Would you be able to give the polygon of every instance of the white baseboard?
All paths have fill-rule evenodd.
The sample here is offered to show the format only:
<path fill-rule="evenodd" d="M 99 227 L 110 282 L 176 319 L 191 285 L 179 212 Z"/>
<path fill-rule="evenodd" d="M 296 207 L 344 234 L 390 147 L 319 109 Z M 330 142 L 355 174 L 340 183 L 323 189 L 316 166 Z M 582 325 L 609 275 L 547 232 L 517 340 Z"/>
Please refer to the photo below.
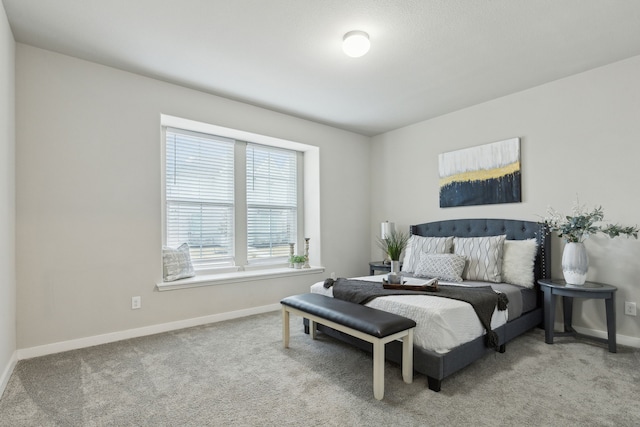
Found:
<path fill-rule="evenodd" d="M 616 334 L 616 344 L 636 348 L 640 348 L 640 338 L 636 337 L 626 336 L 627 335 Z M 607 331 L 596 330 L 578 326 L 572 326 L 578 333 L 599 338 L 606 339 L 608 338 Z M 555 322 L 555 331 L 564 331 L 564 324 Z"/>
<path fill-rule="evenodd" d="M 263 306 L 183 320 L 105 334 L 88 337 L 17 350 L 13 355 L 8 365 L 0 377 L 0 396 L 5 387 L 18 360 L 21 360 L 83 348 L 144 336 L 233 319 L 279 310 L 281 306 L 280 304 L 273 304 Z M 618 344 L 636 348 L 640 348 L 640 338 L 617 334 L 616 339 Z M 580 333 L 606 339 L 607 335 L 606 331 L 595 330 L 581 327 L 573 327 Z M 563 323 L 556 323 L 556 330 L 563 330 Z"/>
<path fill-rule="evenodd" d="M 636 348 L 640 348 L 640 338 L 636 337 L 626 336 L 627 335 L 616 334 L 616 344 L 623 345 Z M 578 327 L 574 326 L 574 329 L 579 333 L 604 339 L 607 339 L 607 332 L 605 331 L 596 330 L 582 327 Z"/>
<path fill-rule="evenodd" d="M 83 348 L 144 336 L 181 329 L 238 318 L 279 310 L 282 305 L 278 304 L 274 304 L 195 318 L 144 327 L 88 337 L 17 350 L 17 360 L 21 360 Z"/>
<path fill-rule="evenodd" d="M 7 365 L 0 376 L 0 398 L 1 398 L 17 363 L 18 358 L 17 357 L 17 351 L 14 351 L 10 359 L 9 360 Z"/>

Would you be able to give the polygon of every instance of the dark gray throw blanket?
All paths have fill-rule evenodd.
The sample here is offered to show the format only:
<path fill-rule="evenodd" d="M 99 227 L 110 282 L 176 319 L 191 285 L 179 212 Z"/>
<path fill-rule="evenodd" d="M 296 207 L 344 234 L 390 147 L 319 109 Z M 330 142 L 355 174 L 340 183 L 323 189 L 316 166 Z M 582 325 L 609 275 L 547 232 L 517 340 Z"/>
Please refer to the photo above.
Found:
<path fill-rule="evenodd" d="M 339 278 L 337 280 L 327 279 L 324 284 L 325 289 L 333 286 L 333 297 L 359 304 L 365 304 L 378 297 L 393 295 L 429 295 L 459 300 L 469 303 L 474 309 L 480 321 L 487 332 L 486 339 L 486 345 L 497 350 L 499 346 L 498 336 L 491 328 L 491 317 L 497 305 L 499 311 L 507 309 L 508 297 L 502 293 L 496 293 L 490 286 L 482 287 L 467 287 L 444 285 L 438 285 L 438 292 L 388 289 L 384 289 L 383 283 Z"/>

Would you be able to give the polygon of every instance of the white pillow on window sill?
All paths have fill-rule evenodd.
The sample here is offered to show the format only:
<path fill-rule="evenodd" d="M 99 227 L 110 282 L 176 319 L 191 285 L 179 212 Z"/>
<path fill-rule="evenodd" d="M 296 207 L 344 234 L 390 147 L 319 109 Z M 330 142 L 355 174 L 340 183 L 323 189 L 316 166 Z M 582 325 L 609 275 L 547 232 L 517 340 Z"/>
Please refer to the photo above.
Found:
<path fill-rule="evenodd" d="M 170 247 L 164 246 L 162 251 L 163 253 L 163 280 L 167 282 L 196 276 L 195 275 L 195 271 L 191 262 L 189 248 L 189 244 L 185 243 L 175 249 Z"/>

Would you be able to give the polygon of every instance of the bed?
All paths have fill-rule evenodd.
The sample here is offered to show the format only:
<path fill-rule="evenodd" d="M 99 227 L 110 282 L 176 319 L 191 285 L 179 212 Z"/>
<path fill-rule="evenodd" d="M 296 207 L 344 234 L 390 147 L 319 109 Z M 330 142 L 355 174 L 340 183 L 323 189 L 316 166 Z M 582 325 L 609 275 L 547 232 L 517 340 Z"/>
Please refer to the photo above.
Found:
<path fill-rule="evenodd" d="M 428 387 L 434 391 L 441 391 L 442 380 L 494 350 L 486 346 L 485 331 L 469 304 L 444 298 L 415 296 L 386 296 L 377 298 L 366 304 L 371 307 L 400 314 L 413 319 L 418 323 L 414 345 L 414 370 L 427 376 Z M 550 239 L 542 225 L 536 222 L 506 219 L 457 219 L 426 223 L 410 226 L 411 235 L 423 241 L 442 241 L 434 238 L 456 238 L 457 243 L 483 238 L 492 239 L 502 235 L 510 247 L 525 242 L 511 243 L 515 241 L 535 241 L 533 264 L 532 285 L 527 287 L 501 283 L 490 283 L 479 280 L 467 280 L 457 285 L 464 286 L 484 286 L 491 285 L 494 290 L 507 293 L 510 300 L 507 311 L 495 312 L 491 320 L 491 327 L 497 334 L 500 353 L 506 351 L 506 344 L 518 336 L 543 323 L 543 299 L 536 280 L 550 277 Z M 322 325 L 318 325 L 318 331 L 371 352 L 370 344 Z M 399 364 L 402 359 L 402 346 L 400 342 L 387 343 L 386 359 Z M 332 296 L 331 289 L 324 287 L 322 282 L 311 286 L 311 292 Z M 363 280 L 380 281 L 384 275 L 357 278 Z M 417 303 L 416 298 L 430 301 Z M 423 280 L 408 278 L 407 282 Z M 305 332 L 309 327 L 305 321 Z M 470 268 L 468 261 L 465 269 Z M 408 277 L 413 273 L 405 272 Z M 516 293 L 523 296 L 518 299 Z M 414 250 L 414 257 L 418 251 Z"/>

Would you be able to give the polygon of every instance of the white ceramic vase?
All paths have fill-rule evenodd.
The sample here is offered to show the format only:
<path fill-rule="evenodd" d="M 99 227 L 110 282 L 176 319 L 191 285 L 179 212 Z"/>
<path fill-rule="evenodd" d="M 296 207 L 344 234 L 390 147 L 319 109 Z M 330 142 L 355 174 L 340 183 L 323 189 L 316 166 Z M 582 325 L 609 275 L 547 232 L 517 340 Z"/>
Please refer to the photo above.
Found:
<path fill-rule="evenodd" d="M 402 277 L 400 271 L 400 261 L 396 261 L 392 260 L 391 263 L 390 273 L 388 274 L 387 279 L 390 284 L 401 284 L 402 282 Z"/>
<path fill-rule="evenodd" d="M 582 242 L 575 243 L 570 242 L 565 244 L 562 257 L 562 269 L 565 280 L 568 284 L 575 285 L 584 285 L 587 276 L 588 268 L 588 257 L 585 246 Z"/>

